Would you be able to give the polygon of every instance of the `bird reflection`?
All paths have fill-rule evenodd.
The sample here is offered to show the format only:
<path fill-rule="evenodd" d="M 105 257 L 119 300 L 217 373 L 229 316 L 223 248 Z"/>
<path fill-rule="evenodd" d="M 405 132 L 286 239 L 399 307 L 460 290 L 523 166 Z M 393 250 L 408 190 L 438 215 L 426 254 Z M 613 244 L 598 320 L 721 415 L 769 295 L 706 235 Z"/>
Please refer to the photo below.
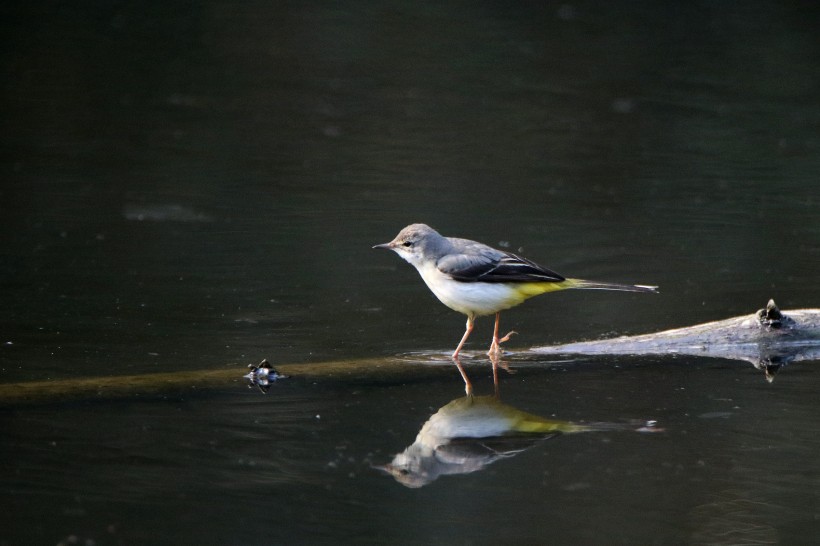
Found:
<path fill-rule="evenodd" d="M 631 428 L 631 425 L 611 424 L 605 423 L 585 425 L 547 419 L 517 409 L 503 403 L 495 396 L 468 396 L 454 400 L 439 409 L 422 427 L 414 442 L 402 452 L 395 455 L 391 462 L 378 468 L 387 472 L 403 485 L 413 488 L 425 486 L 443 475 L 465 474 L 477 471 L 500 459 L 512 457 L 542 441 L 560 434 Z"/>
<path fill-rule="evenodd" d="M 492 371 L 495 396 L 499 397 L 499 368 L 504 369 L 507 373 L 511 374 L 515 373 L 506 362 L 501 360 L 501 355 L 497 352 L 487 353 L 492 365 Z M 463 380 L 465 387 L 465 394 L 470 397 L 473 393 L 473 387 L 464 367 L 461 362 L 460 357 L 456 356 L 452 356 L 451 358 L 455 364 Z"/>

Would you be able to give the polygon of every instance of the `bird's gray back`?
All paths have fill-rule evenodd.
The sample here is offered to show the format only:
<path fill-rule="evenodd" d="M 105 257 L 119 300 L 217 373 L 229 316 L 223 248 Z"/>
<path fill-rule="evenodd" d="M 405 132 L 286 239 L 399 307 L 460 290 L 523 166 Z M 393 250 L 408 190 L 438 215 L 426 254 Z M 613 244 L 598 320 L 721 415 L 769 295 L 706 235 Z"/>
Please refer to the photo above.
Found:
<path fill-rule="evenodd" d="M 454 279 L 467 282 L 560 282 L 566 279 L 562 276 L 529 260 L 508 252 L 498 250 L 478 242 L 466 239 L 448 238 L 453 250 L 448 254 L 443 255 L 437 259 L 436 266 L 439 270 Z"/>

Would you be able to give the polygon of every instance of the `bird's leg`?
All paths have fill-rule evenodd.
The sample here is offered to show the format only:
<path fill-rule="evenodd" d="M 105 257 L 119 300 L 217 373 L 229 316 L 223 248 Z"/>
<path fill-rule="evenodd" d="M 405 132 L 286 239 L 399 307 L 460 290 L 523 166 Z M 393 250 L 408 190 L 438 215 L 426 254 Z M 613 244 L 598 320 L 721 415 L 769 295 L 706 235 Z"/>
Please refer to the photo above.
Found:
<path fill-rule="evenodd" d="M 467 396 L 472 396 L 473 392 L 473 388 L 471 383 L 458 357 L 454 355 L 452 358 L 457 368 L 460 373 L 465 384 L 465 392 Z"/>
<path fill-rule="evenodd" d="M 500 312 L 496 312 L 496 317 L 493 336 L 493 340 L 488 354 L 493 355 L 498 355 L 501 353 L 500 344 L 509 340 L 511 335 L 518 333 L 512 330 L 503 337 L 504 338 L 499 338 L 498 336 L 500 317 Z"/>
<path fill-rule="evenodd" d="M 489 353 L 489 355 L 492 365 L 493 380 L 494 390 L 494 394 L 495 398 L 500 398 L 500 395 L 498 371 L 499 362 L 500 358 L 498 354 L 493 353 Z"/>
<path fill-rule="evenodd" d="M 468 316 L 465 332 L 456 349 L 452 355 L 452 358 L 455 359 L 458 357 L 459 353 L 473 329 L 474 325 L 474 317 Z"/>
<path fill-rule="evenodd" d="M 456 349 L 452 355 L 452 358 L 465 384 L 465 391 L 468 396 L 472 396 L 473 390 L 472 385 L 458 357 L 459 353 L 473 329 L 474 325 L 474 318 L 469 315 L 466 324 L 466 329 L 464 334 Z"/>

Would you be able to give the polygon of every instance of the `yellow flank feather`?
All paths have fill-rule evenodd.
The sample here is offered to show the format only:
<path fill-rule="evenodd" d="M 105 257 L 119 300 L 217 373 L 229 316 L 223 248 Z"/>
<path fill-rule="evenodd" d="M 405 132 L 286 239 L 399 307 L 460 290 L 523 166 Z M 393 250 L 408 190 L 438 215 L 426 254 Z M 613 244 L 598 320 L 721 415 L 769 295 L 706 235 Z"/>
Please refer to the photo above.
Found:
<path fill-rule="evenodd" d="M 546 293 L 558 291 L 566 289 L 574 288 L 580 284 L 577 279 L 568 279 L 558 282 L 530 282 L 518 283 L 514 285 L 516 291 L 525 299 Z"/>
<path fill-rule="evenodd" d="M 595 429 L 592 427 L 565 421 L 547 419 L 534 414 L 528 413 L 502 403 L 494 397 L 487 396 L 485 397 L 474 397 L 474 404 L 481 404 L 488 408 L 492 408 L 509 421 L 509 431 L 520 433 L 547 433 L 552 432 L 568 433 L 587 432 Z"/>
<path fill-rule="evenodd" d="M 547 419 L 534 414 L 528 413 L 503 403 L 494 396 L 467 396 L 452 401 L 443 407 L 429 419 L 422 429 L 422 434 L 434 433 L 440 436 L 455 437 L 483 437 L 500 436 L 513 433 L 523 434 L 570 433 L 586 432 L 596 430 L 594 426 L 580 424 L 564 421 Z"/>
<path fill-rule="evenodd" d="M 593 430 L 593 428 L 568 422 L 564 422 L 555 420 L 548 420 L 533 416 L 528 416 L 516 421 L 511 428 L 515 431 L 521 433 L 546 433 L 550 432 L 571 433 L 585 432 Z"/>

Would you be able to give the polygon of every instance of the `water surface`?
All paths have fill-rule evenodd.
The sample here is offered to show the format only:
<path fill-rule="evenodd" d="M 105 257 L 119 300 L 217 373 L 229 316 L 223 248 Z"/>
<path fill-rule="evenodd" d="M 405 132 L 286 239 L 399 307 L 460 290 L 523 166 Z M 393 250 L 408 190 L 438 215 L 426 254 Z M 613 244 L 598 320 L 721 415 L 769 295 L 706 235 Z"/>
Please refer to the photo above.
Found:
<path fill-rule="evenodd" d="M 3 123 L 0 276 L 0 382 L 73 380 L 86 377 L 226 369 L 237 373 L 218 387 L 48 401 L 3 408 L 1 544 L 22 544 L 93 540 L 97 544 L 496 543 L 805 543 L 818 531 L 817 374 L 810 362 L 785 368 L 771 385 L 747 363 L 718 360 L 613 357 L 565 362 L 522 355 L 530 346 L 660 330 L 753 312 L 773 296 L 782 309 L 820 306 L 817 266 L 820 257 L 817 8 L 759 0 L 741 7 L 649 2 L 518 3 L 511 6 L 464 3 L 168 3 L 78 5 L 31 2 L 2 8 Z M 661 285 L 661 295 L 578 292 L 543 296 L 503 315 L 502 328 L 517 330 L 507 360 L 518 373 L 501 376 L 501 400 L 520 411 L 564 421 L 623 423 L 657 420 L 661 432 L 607 431 L 551 438 L 469 474 L 445 476 L 412 490 L 377 469 L 411 444 L 427 419 L 464 390 L 445 357 L 462 334 L 463 318 L 438 303 L 407 264 L 370 248 L 417 220 L 450 234 L 509 248 L 570 277 Z M 439 361 L 413 374 L 286 379 L 264 395 L 241 380 L 247 364 L 376 359 L 383 367 L 406 361 L 408 353 Z M 487 350 L 491 321 L 483 319 L 466 351 L 478 394 L 492 393 Z"/>

